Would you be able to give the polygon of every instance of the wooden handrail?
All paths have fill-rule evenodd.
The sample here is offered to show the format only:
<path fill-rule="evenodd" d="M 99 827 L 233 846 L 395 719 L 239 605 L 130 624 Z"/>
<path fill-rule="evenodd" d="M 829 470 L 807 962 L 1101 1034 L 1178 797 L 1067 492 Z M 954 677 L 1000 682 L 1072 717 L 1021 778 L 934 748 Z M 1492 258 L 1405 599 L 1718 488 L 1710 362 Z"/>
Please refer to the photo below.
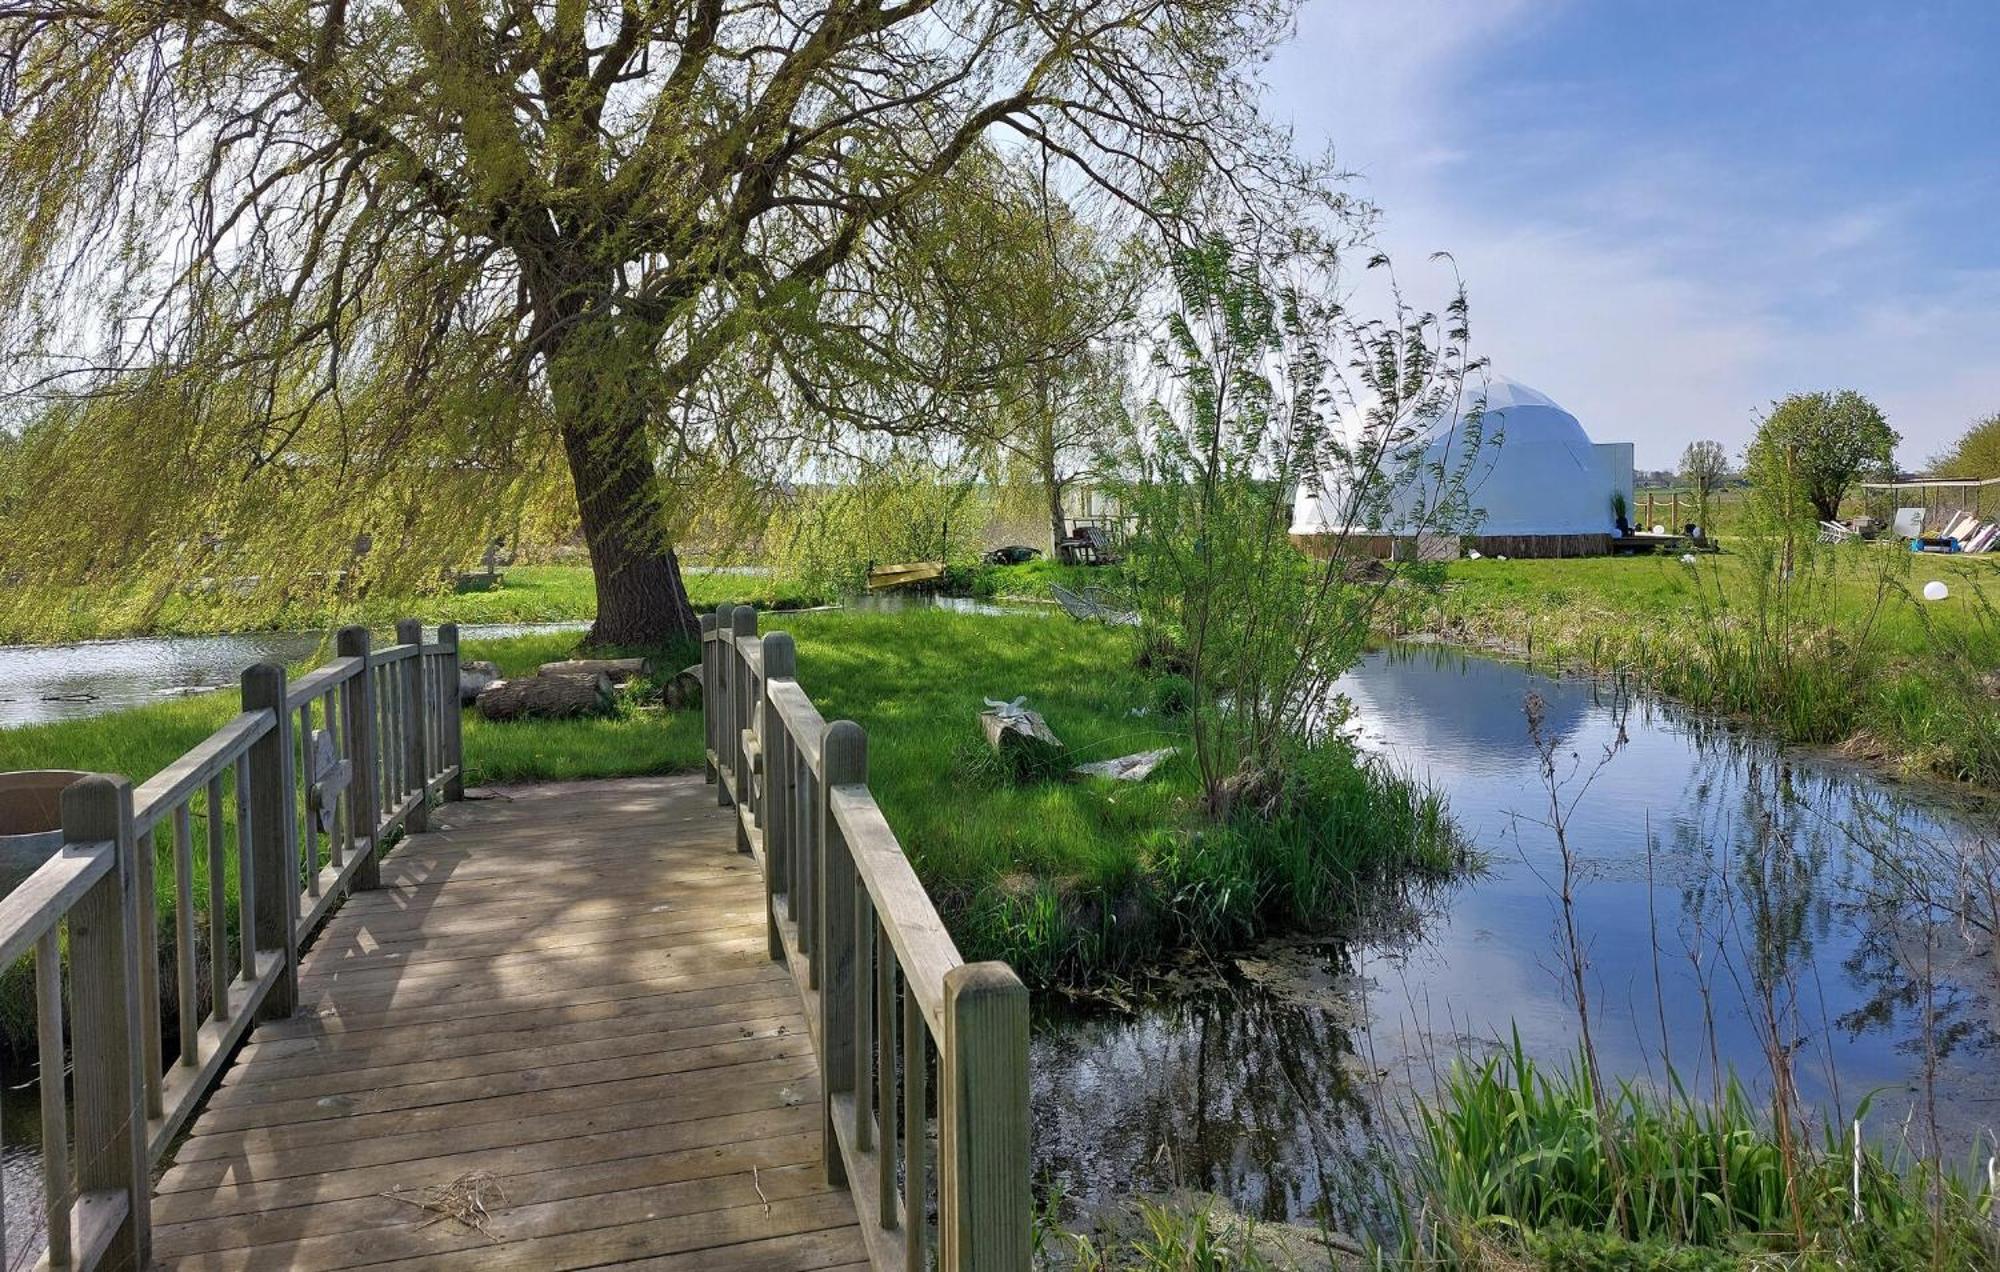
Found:
<path fill-rule="evenodd" d="M 136 833 L 145 834 L 196 791 L 225 770 L 274 724 L 274 712 L 267 710 L 244 711 L 134 790 Z"/>
<path fill-rule="evenodd" d="M 462 796 L 457 628 L 447 624 L 429 644 L 408 620 L 383 656 L 371 655 L 365 628 L 343 629 L 336 658 L 288 686 L 283 667 L 260 663 L 242 675 L 243 711 L 135 790 L 124 777 L 91 776 L 62 795 L 64 847 L 0 902 L 0 965 L 35 951 L 38 1042 L 44 1075 L 59 1075 L 41 1082 L 48 1265 L 144 1267 L 150 1263 L 150 1170 L 218 1079 L 229 1056 L 255 1020 L 289 1015 L 295 1009 L 298 953 L 318 922 L 348 890 L 377 886 L 380 848 L 397 829 L 422 830 L 430 798 Z M 158 984 L 162 956 L 171 957 L 180 1027 L 172 1063 L 160 1051 L 163 1010 Z M 161 868 L 172 872 L 172 940 L 161 946 L 154 877 Z M 222 896 L 232 854 L 239 886 L 234 959 Z M 206 864 L 209 906 L 197 917 L 196 862 Z M 198 1007 L 203 978 L 213 1006 L 204 1014 Z M 198 964 L 198 934 L 207 936 L 208 960 Z M 74 1137 L 67 1102 L 75 1094 Z M 68 993 L 63 992 L 66 929 Z"/>
<path fill-rule="evenodd" d="M 832 787 L 828 793 L 829 806 L 862 883 L 927 1021 L 936 1035 L 945 1032 L 945 981 L 951 972 L 965 963 L 875 800 L 864 785 Z"/>
<path fill-rule="evenodd" d="M 1026 989 L 1005 963 L 966 964 L 867 785 L 866 735 L 853 721 L 826 722 L 797 681 L 794 643 L 783 632 L 757 637 L 754 609 L 724 607 L 701 619 L 706 768 L 721 805 L 735 808 L 739 849 L 758 859 L 765 882 L 770 957 L 787 963 L 802 994 L 818 1060 L 823 1101 L 823 1161 L 828 1180 L 851 1188 L 874 1266 L 917 1269 L 929 1266 L 931 1180 L 937 1184 L 937 1266 L 948 1272 L 1025 1269 L 1030 1251 L 1032 1201 L 1028 1175 L 1028 1018 Z M 929 1162 L 929 1064 L 937 1055 L 937 1162 Z"/>

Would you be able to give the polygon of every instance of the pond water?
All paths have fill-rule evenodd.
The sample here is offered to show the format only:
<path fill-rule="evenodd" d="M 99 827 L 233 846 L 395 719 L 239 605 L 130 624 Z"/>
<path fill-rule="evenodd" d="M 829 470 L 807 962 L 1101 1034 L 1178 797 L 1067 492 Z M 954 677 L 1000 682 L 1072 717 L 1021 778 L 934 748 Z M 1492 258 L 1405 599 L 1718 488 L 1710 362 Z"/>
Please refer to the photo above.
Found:
<path fill-rule="evenodd" d="M 1540 735 L 1553 763 L 1595 1042 L 1606 1073 L 1655 1083 L 1672 1069 L 1701 1091 L 1721 1062 L 1760 1094 L 1770 1089 L 1765 1039 L 1791 1047 L 1803 1099 L 1841 1124 L 1871 1091 L 1870 1130 L 1890 1139 L 1914 1112 L 1913 1138 L 1929 1133 L 1926 1071 L 1933 1073 L 1937 1132 L 1951 1159 L 1965 1164 L 2000 1120 L 1995 991 L 2000 969 L 1989 938 L 1914 903 L 1915 888 L 1948 901 L 1972 862 L 1998 883 L 1995 809 L 1933 788 L 1901 785 L 1828 758 L 1791 752 L 1596 681 L 1552 679 L 1508 663 L 1419 647 L 1371 653 L 1343 682 L 1359 744 L 1439 788 L 1485 861 L 1477 875 L 1387 905 L 1366 936 L 1342 941 L 1272 943 L 1200 986 L 1125 1012 L 1052 1012 L 1040 1022 L 1032 1057 L 1038 1172 L 1084 1206 L 1127 1192 L 1187 1187 L 1218 1193 L 1251 1215 L 1378 1231 L 1389 1213 L 1382 1164 L 1408 1144 L 1410 1096 L 1426 1093 L 1453 1056 L 1490 1052 L 1518 1033 L 1530 1053 L 1559 1062 L 1575 1055 L 1580 1031 L 1559 924 L 1564 851 L 1553 827 L 1542 757 L 1523 709 L 1531 692 L 1542 701 Z"/>
<path fill-rule="evenodd" d="M 197 693 L 235 685 L 245 668 L 265 659 L 290 664 L 331 652 L 327 633 L 315 632 L 265 632 L 184 637 L 154 637 L 93 641 L 54 646 L 0 646 L 0 727 L 90 716 L 155 702 L 167 697 Z M 584 623 L 463 625 L 461 639 L 498 638 L 547 631 L 582 630 Z"/>

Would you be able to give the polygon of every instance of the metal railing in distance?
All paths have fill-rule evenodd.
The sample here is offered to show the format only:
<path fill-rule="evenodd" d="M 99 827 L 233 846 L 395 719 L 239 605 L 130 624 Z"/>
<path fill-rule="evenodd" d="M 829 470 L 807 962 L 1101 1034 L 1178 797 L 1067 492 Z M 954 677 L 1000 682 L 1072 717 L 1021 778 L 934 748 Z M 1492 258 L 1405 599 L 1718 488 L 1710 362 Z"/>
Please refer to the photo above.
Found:
<path fill-rule="evenodd" d="M 63 848 L 0 902 L 0 966 L 34 952 L 39 1068 L 48 1077 L 40 1083 L 46 1267 L 144 1267 L 150 1262 L 150 1171 L 221 1073 L 237 1042 L 256 1020 L 287 1017 L 296 1009 L 299 946 L 347 889 L 377 886 L 379 846 L 393 830 L 419 827 L 427 794 L 456 798 L 460 789 L 457 631 L 446 626 L 435 643 L 372 653 L 365 628 L 342 629 L 334 660 L 288 685 L 284 667 L 261 663 L 242 674 L 242 712 L 137 789 L 124 777 L 96 775 L 78 781 L 62 795 Z M 159 875 L 171 876 L 170 942 L 160 940 Z M 380 814 L 376 790 L 396 790 L 399 801 Z M 401 691 L 392 699 L 374 694 L 390 678 Z M 232 876 L 238 887 L 234 909 L 225 900 Z M 175 1018 L 172 1039 L 166 1036 L 168 1002 Z"/>
<path fill-rule="evenodd" d="M 936 1266 L 947 1271 L 1027 1268 L 1031 1241 L 1027 991 L 1006 963 L 965 963 L 867 786 L 867 739 L 853 721 L 826 722 L 798 683 L 794 642 L 782 631 L 758 637 L 755 610 L 726 607 L 702 618 L 702 675 L 707 765 L 721 804 L 737 809 L 738 848 L 759 858 L 765 880 L 770 957 L 787 962 L 806 1002 L 822 1082 L 826 1175 L 852 1189 L 875 1266 L 914 1269 Z M 929 1160 L 929 1125 L 937 1117 L 937 1161 Z"/>

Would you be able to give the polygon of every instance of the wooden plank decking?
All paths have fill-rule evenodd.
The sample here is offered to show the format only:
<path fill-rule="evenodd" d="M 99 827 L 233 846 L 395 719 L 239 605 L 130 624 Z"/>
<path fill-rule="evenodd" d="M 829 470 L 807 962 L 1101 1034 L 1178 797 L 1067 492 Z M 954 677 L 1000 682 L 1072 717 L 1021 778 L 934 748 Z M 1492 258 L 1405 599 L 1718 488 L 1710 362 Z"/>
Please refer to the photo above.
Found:
<path fill-rule="evenodd" d="M 383 861 L 383 888 L 348 899 L 302 959 L 300 1016 L 259 1026 L 155 1184 L 155 1252 L 160 1265 L 185 1268 L 409 1266 L 543 1269 L 630 1263 L 656 1269 L 815 1269 L 861 1265 L 866 1257 L 850 1194 L 823 1183 L 816 1066 L 798 992 L 783 965 L 769 960 L 759 870 L 734 848 L 734 819 L 698 776 L 512 788 L 491 799 L 449 804 Z M 477 1228 L 423 1208 L 456 1181 L 461 1195 L 478 1184 L 488 1212 Z"/>

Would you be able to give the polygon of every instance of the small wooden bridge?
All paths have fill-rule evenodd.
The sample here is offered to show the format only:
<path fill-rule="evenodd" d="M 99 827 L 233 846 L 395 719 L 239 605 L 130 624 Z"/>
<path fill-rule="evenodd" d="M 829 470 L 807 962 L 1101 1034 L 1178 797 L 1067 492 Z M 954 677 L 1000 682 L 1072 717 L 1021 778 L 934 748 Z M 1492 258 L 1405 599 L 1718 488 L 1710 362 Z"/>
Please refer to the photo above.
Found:
<path fill-rule="evenodd" d="M 0 955 L 34 955 L 42 1071 L 73 1076 L 41 1084 L 47 1266 L 573 1268 L 631 1264 L 660 1269 L 1026 1268 L 1029 1244 L 1026 992 L 1005 964 L 964 965 L 866 787 L 865 736 L 850 722 L 824 723 L 797 682 L 789 637 L 757 636 L 755 612 L 741 607 L 702 619 L 708 782 L 697 776 L 522 787 L 462 798 L 455 629 L 399 624 L 395 645 L 374 650 L 363 628 L 340 632 L 337 659 L 292 684 L 272 665 L 244 673 L 242 714 L 136 790 L 121 777 L 86 778 L 64 795 L 65 849 L 0 904 Z M 174 907 L 164 942 L 153 904 L 156 871 L 171 872 Z M 238 905 L 209 904 L 212 880 L 238 879 Z"/>

